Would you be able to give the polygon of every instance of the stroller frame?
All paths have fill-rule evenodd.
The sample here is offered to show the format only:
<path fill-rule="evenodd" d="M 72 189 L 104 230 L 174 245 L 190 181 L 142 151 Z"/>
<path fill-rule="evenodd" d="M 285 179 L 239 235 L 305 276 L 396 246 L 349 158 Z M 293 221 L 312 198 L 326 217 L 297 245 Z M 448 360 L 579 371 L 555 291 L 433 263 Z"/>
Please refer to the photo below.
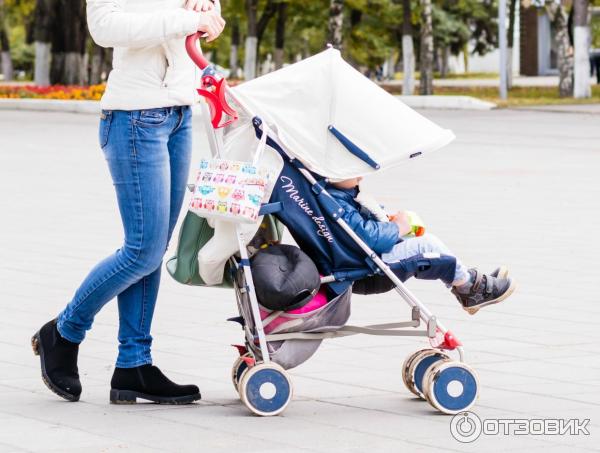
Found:
<path fill-rule="evenodd" d="M 243 401 L 253 413 L 260 415 L 276 415 L 283 411 L 291 399 L 291 382 L 284 369 L 272 361 L 267 344 L 271 341 L 294 340 L 317 340 L 363 334 L 381 336 L 416 336 L 427 337 L 431 340 L 438 338 L 441 332 L 443 339 L 436 347 L 417 351 L 407 358 L 403 367 L 403 379 L 409 390 L 421 398 L 426 399 L 436 408 L 444 413 L 453 414 L 466 410 L 473 404 L 477 396 L 478 380 L 473 370 L 464 363 L 465 355 L 461 343 L 407 287 L 385 262 L 368 246 L 340 216 L 343 210 L 317 179 L 293 155 L 277 137 L 267 135 L 270 145 L 294 166 L 311 185 L 318 198 L 325 197 L 326 210 L 330 216 L 359 247 L 377 268 L 373 273 L 384 274 L 394 283 L 396 291 L 411 308 L 411 318 L 407 321 L 359 326 L 346 325 L 333 331 L 265 334 L 253 281 L 248 252 L 242 233 L 241 226 L 237 225 L 237 236 L 240 259 L 230 258 L 230 270 L 236 274 L 243 274 L 243 283 L 237 278 L 233 278 L 240 318 L 231 318 L 241 323 L 244 331 L 246 346 L 237 346 L 240 354 L 232 370 L 233 381 Z M 222 141 L 216 130 L 213 104 L 210 111 L 203 105 L 203 118 L 214 155 Z M 282 382 L 289 387 L 282 399 L 256 396 L 261 384 L 268 383 L 277 386 Z M 457 380 L 470 391 L 466 402 L 440 391 L 440 386 L 448 387 L 448 379 Z M 268 128 L 259 129 L 261 121 L 244 102 L 223 84 L 225 93 L 252 118 L 257 134 L 268 133 Z M 212 70 L 195 45 L 199 35 L 189 36 L 186 43 L 189 54 L 202 69 Z M 248 297 L 254 330 L 244 321 L 245 296 Z M 276 213 L 278 207 L 268 204 L 261 206 L 260 215 Z M 257 361 L 249 351 L 258 342 L 262 360 Z M 445 350 L 457 350 L 460 361 L 451 361 Z M 338 281 L 334 275 L 321 277 L 321 285 Z M 416 330 L 422 322 L 426 325 L 424 329 Z M 274 312 L 269 318 L 273 318 L 283 312 Z"/>

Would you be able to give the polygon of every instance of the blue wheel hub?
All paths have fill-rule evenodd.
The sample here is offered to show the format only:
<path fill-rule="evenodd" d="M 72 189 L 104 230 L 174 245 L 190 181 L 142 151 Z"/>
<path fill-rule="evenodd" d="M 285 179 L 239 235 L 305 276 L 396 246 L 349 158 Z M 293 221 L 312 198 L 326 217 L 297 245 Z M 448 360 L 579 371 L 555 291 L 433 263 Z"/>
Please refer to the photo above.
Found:
<path fill-rule="evenodd" d="M 451 410 L 461 410 L 469 406 L 475 400 L 477 393 L 477 382 L 475 377 L 468 369 L 453 366 L 445 369 L 440 372 L 434 384 L 433 392 L 438 403 L 445 408 Z M 461 393 L 453 396 L 449 391 L 449 385 L 455 381 L 461 384 L 455 386 L 462 389 Z"/>
<path fill-rule="evenodd" d="M 429 366 L 435 363 L 444 357 L 439 354 L 435 354 L 426 357 L 419 362 L 415 368 L 414 375 L 414 379 L 415 385 L 419 392 L 423 393 L 423 381 L 425 373 Z"/>
<path fill-rule="evenodd" d="M 266 413 L 275 412 L 286 404 L 290 396 L 291 389 L 288 381 L 282 373 L 277 370 L 271 369 L 265 369 L 259 371 L 250 377 L 247 383 L 245 391 L 248 402 L 254 407 L 260 411 Z M 274 394 L 271 396 L 264 396 L 260 391 L 266 387 L 270 387 L 270 391 L 274 388 Z"/>

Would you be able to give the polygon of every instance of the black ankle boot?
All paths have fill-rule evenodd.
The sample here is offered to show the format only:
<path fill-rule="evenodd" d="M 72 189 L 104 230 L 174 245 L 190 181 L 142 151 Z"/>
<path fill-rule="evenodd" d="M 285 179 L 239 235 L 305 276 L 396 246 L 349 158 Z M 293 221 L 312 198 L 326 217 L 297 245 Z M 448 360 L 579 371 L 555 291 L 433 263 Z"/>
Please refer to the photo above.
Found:
<path fill-rule="evenodd" d="M 162 404 L 187 404 L 202 398 L 198 387 L 194 385 L 179 385 L 174 383 L 165 376 L 156 366 L 148 365 L 144 365 L 133 368 L 115 368 L 111 383 L 110 402 L 116 404 L 133 404 L 139 398 Z"/>
<path fill-rule="evenodd" d="M 32 347 L 35 354 L 40 356 L 42 378 L 47 387 L 52 391 L 61 397 L 69 401 L 78 401 L 82 390 L 81 384 L 78 373 L 77 361 L 79 344 L 71 342 L 63 338 L 59 333 L 56 326 L 56 320 L 52 320 L 44 325 L 31 339 Z"/>

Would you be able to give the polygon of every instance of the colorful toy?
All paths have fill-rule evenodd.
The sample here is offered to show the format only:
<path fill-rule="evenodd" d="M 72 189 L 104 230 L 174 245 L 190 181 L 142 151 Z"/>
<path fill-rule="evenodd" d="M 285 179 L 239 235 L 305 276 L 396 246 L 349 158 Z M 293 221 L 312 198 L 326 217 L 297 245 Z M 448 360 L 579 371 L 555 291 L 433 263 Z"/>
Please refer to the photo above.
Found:
<path fill-rule="evenodd" d="M 425 225 L 421 218 L 413 211 L 406 211 L 407 216 L 408 216 L 411 227 L 411 231 L 407 236 L 413 236 L 417 237 L 421 236 L 425 234 Z"/>
<path fill-rule="evenodd" d="M 411 228 L 410 232 L 403 237 L 419 237 L 425 235 L 425 225 L 421 218 L 413 211 L 405 211 L 408 217 Z M 392 221 L 396 218 L 393 214 L 392 216 L 389 216 L 389 220 Z"/>

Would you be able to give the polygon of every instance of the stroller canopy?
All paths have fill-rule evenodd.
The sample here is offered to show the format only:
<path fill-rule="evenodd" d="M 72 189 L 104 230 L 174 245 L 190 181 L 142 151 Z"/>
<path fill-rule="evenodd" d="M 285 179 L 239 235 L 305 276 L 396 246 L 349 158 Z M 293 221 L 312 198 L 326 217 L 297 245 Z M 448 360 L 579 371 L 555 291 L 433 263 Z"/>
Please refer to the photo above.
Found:
<path fill-rule="evenodd" d="M 338 50 L 329 49 L 310 58 L 242 84 L 233 88 L 235 95 L 249 109 L 251 114 L 259 116 L 269 124 L 285 147 L 310 170 L 332 179 L 343 179 L 361 176 L 376 170 L 374 163 L 383 169 L 397 165 L 413 157 L 441 148 L 454 139 L 454 134 L 449 130 L 442 128 L 413 110 L 369 80 L 343 60 Z M 360 150 L 368 156 L 356 157 L 329 129 L 331 125 Z"/>

